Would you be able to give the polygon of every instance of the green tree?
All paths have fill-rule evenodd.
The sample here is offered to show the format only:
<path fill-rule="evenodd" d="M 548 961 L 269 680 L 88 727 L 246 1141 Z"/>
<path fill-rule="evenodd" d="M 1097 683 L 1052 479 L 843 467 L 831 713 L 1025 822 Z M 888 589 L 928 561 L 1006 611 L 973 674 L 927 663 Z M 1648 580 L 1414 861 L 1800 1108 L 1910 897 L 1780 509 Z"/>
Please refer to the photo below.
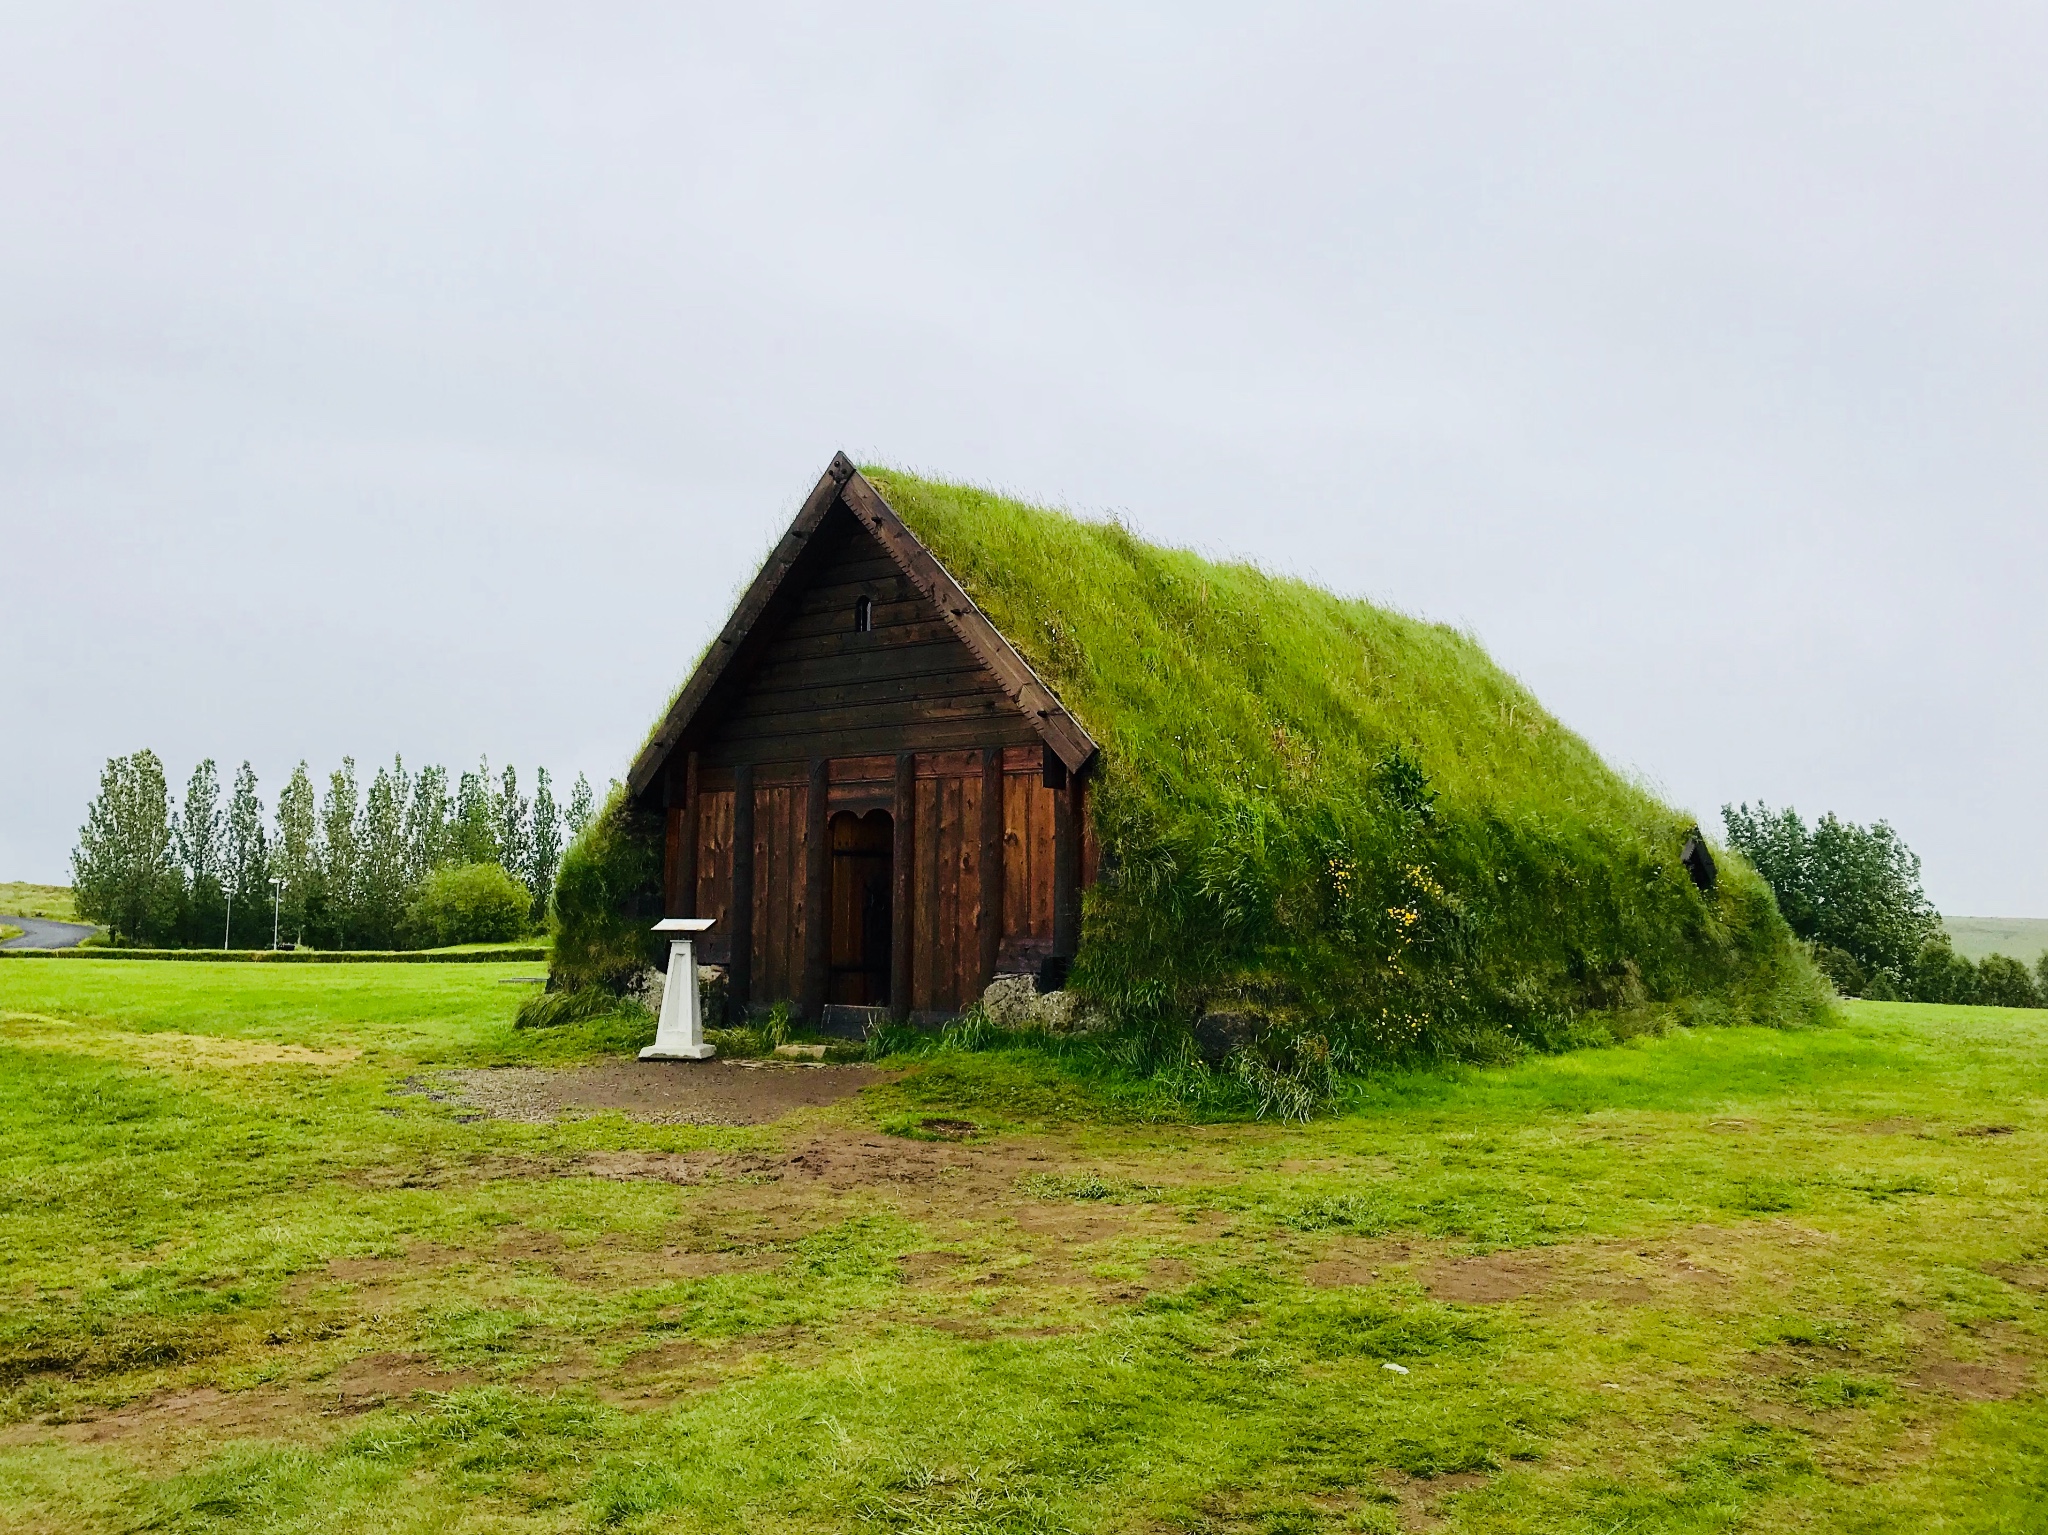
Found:
<path fill-rule="evenodd" d="M 172 819 L 166 781 L 160 760 L 146 748 L 127 757 L 110 759 L 102 771 L 99 793 L 91 803 L 72 856 L 72 882 L 77 910 L 87 920 L 104 925 L 118 938 L 143 944 L 160 943 L 173 936 L 182 898 L 182 882 L 175 862 Z"/>
<path fill-rule="evenodd" d="M 316 903 L 307 924 L 316 932 L 315 941 L 326 947 L 347 948 L 358 917 L 358 893 L 360 869 L 359 801 L 354 759 L 345 757 L 342 768 L 332 772 L 321 815 L 323 853 L 316 890 Z"/>
<path fill-rule="evenodd" d="M 406 906 L 412 882 L 409 876 L 410 855 L 404 818 L 410 787 L 400 758 L 389 770 L 379 766 L 365 795 L 359 833 L 358 920 L 351 947 L 386 949 L 400 946 Z"/>
<path fill-rule="evenodd" d="M 1866 971 L 1848 951 L 1817 943 L 1811 951 L 1816 965 L 1843 996 L 1867 996 L 1872 973 Z"/>
<path fill-rule="evenodd" d="M 1938 928 L 1924 940 L 1909 969 L 1907 990 L 1912 1001 L 1969 1006 L 1978 1000 L 1978 969 L 1966 957 L 1955 954 L 1949 934 Z"/>
<path fill-rule="evenodd" d="M 1724 805 L 1722 814 L 1730 845 L 1743 853 L 1772 889 L 1781 913 L 1797 935 L 1811 941 L 1817 930 L 1816 904 L 1811 887 L 1811 837 L 1805 825 L 1794 809 L 1774 811 L 1760 801 L 1754 808 L 1746 802 L 1737 808 Z"/>
<path fill-rule="evenodd" d="M 2036 1008 L 2043 1005 L 2043 1000 L 2028 969 L 2019 960 L 1994 952 L 1977 964 L 1977 1005 L 2019 1008 Z"/>
<path fill-rule="evenodd" d="M 547 769 L 536 769 L 536 786 L 533 799 L 531 826 L 531 865 L 528 881 L 533 897 L 531 916 L 536 925 L 544 923 L 560 861 L 563 841 L 560 814 L 552 793 L 551 779 Z"/>
<path fill-rule="evenodd" d="M 257 778 L 246 759 L 238 770 L 227 810 L 223 882 L 228 906 L 225 934 L 227 946 L 233 947 L 236 928 L 243 932 L 245 946 L 262 946 L 270 933 L 270 858 L 262 804 L 257 795 Z"/>
<path fill-rule="evenodd" d="M 465 772 L 459 777 L 453 830 L 454 854 L 457 861 L 474 864 L 499 862 L 499 855 L 493 813 L 493 800 L 488 762 L 484 758 L 475 773 Z"/>
<path fill-rule="evenodd" d="M 581 836 L 590 825 L 594 817 L 593 794 L 592 789 L 585 775 L 579 772 L 570 796 L 564 818 L 569 838 L 572 841 Z"/>
<path fill-rule="evenodd" d="M 1915 964 L 1924 942 L 1938 929 L 1939 917 L 1922 890 L 1920 861 L 1884 821 L 1865 828 L 1826 814 L 1809 830 L 1794 810 L 1745 805 L 1722 809 L 1730 844 L 1745 855 L 1769 884 L 1793 933 L 1817 946 L 1844 952 L 1863 973 L 1884 969 L 1901 975 Z"/>
<path fill-rule="evenodd" d="M 1940 917 L 1921 889 L 1921 861 L 1883 820 L 1864 828 L 1829 815 L 1816 822 L 1811 844 L 1810 883 L 1817 906 L 1817 939 L 1848 951 L 1867 967 L 1896 968 L 1910 961 L 1930 933 L 1939 929 Z"/>
<path fill-rule="evenodd" d="M 450 822 L 450 801 L 446 768 L 439 766 L 426 766 L 414 777 L 411 796 L 406 813 L 405 836 L 408 848 L 409 882 L 416 883 L 434 870 L 452 861 L 455 855 L 453 828 Z"/>
<path fill-rule="evenodd" d="M 275 914 L 278 924 L 297 942 L 303 941 L 307 909 L 318 877 L 320 857 L 319 824 L 315 793 L 305 761 L 300 761 L 277 801 L 274 871 L 284 882 Z"/>
<path fill-rule="evenodd" d="M 492 798 L 492 824 L 501 866 L 518 876 L 531 888 L 532 847 L 529 803 L 519 791 L 516 769 L 509 765 L 503 769 L 499 790 Z"/>
<path fill-rule="evenodd" d="M 219 942 L 224 929 L 225 818 L 221 809 L 217 763 L 208 758 L 193 770 L 174 829 L 178 859 L 183 868 L 184 910 L 180 925 L 182 942 L 206 947 Z"/>

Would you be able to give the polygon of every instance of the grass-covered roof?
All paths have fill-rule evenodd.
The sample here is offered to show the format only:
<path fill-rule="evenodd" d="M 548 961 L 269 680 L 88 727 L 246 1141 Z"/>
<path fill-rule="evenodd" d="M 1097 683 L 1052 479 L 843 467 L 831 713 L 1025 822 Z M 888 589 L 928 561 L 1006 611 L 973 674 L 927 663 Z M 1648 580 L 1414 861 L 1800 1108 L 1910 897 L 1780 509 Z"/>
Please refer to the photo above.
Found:
<path fill-rule="evenodd" d="M 1716 890 L 1698 891 L 1678 859 L 1691 822 L 1611 769 L 1465 634 L 1244 565 L 1146 544 L 1116 522 L 1095 522 L 883 468 L 867 468 L 867 478 L 1105 749 L 1093 806 L 1109 874 L 1091 896 L 1076 983 L 1124 1014 L 1165 1023 L 1209 1010 L 1248 1009 L 1357 1052 L 1486 1049 L 1486 1041 L 1567 1032 L 1584 1012 L 1669 1005 L 1739 1018 L 1808 1010 L 1816 993 L 1763 884 L 1731 859 Z"/>

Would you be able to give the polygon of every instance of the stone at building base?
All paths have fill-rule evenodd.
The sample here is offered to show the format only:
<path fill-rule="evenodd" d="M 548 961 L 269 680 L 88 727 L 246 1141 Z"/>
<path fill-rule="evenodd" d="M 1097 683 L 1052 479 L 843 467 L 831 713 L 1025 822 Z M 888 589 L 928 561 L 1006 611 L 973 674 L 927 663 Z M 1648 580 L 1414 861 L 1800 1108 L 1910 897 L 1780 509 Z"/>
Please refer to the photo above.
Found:
<path fill-rule="evenodd" d="M 982 994 L 981 1004 L 990 1021 L 1004 1028 L 1025 1027 L 1033 1021 L 1040 999 L 1034 977 L 1027 974 L 998 974 Z"/>
<path fill-rule="evenodd" d="M 627 989 L 627 996 L 658 1017 L 661 1011 L 666 989 L 666 977 L 662 971 L 651 966 L 642 970 L 634 979 Z"/>
<path fill-rule="evenodd" d="M 984 991 L 980 1004 L 991 1022 L 1005 1028 L 1037 1027 L 1056 1034 L 1089 1033 L 1102 1025 L 1102 1017 L 1077 994 L 1066 989 L 1040 993 L 1037 978 L 1028 974 L 998 975 Z"/>
<path fill-rule="evenodd" d="M 724 1018 L 725 971 L 723 966 L 699 964 L 697 968 L 702 1012 L 705 1019 L 715 1021 Z M 626 994 L 659 1018 L 666 993 L 666 975 L 659 969 L 651 966 L 642 970 L 628 987 Z"/>

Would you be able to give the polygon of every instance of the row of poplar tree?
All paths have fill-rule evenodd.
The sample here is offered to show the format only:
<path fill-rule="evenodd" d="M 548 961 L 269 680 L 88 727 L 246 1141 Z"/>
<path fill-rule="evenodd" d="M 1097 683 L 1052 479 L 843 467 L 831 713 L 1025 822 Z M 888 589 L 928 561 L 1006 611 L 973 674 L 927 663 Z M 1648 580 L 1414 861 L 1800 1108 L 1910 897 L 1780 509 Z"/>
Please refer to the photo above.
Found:
<path fill-rule="evenodd" d="M 255 771 L 244 761 L 223 801 L 220 772 L 211 758 L 194 768 L 180 804 L 174 807 L 162 762 L 144 750 L 108 761 L 73 855 L 73 886 L 80 915 L 107 927 L 117 941 L 149 946 L 266 947 L 278 939 L 332 949 L 393 949 L 413 946 L 421 937 L 411 915 L 421 887 L 437 872 L 461 865 L 499 865 L 529 892 L 531 926 L 544 922 L 562 849 L 592 818 L 592 790 L 580 773 L 565 803 L 558 802 L 548 770 L 538 769 L 530 797 L 511 766 L 494 775 L 486 761 L 454 779 L 439 765 L 408 772 L 401 757 L 376 769 L 364 790 L 351 757 L 329 775 L 322 795 L 302 761 L 278 796 L 274 819 L 267 821 Z"/>

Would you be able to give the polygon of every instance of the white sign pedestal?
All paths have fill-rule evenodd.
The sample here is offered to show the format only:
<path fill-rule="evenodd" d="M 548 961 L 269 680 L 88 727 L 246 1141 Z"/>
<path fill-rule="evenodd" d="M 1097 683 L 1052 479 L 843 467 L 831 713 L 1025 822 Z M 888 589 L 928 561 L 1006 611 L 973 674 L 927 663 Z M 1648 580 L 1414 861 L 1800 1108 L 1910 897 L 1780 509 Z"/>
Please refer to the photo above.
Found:
<path fill-rule="evenodd" d="M 713 926 L 713 919 L 669 918 L 655 925 L 653 931 L 673 935 L 655 1044 L 639 1052 L 640 1060 L 703 1060 L 713 1058 L 716 1047 L 704 1042 L 700 994 L 694 954 L 693 938 Z"/>

